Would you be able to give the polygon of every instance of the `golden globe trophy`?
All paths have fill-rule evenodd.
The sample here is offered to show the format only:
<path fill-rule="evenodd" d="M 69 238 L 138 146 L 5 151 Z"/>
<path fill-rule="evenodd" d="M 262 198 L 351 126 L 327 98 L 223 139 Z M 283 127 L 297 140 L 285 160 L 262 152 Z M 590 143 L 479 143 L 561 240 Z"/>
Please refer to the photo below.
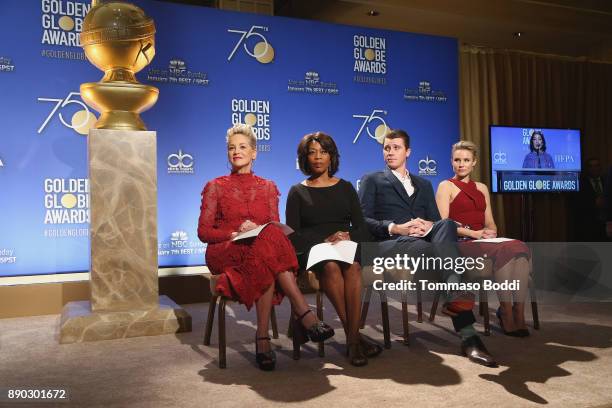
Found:
<path fill-rule="evenodd" d="M 80 88 L 82 97 L 86 103 L 102 114 L 94 127 L 101 129 L 136 130 L 147 130 L 138 113 L 149 109 L 157 102 L 159 92 L 157 88 L 139 83 L 134 75 L 151 63 L 155 53 L 155 26 L 153 20 L 145 15 L 144 11 L 135 5 L 123 2 L 111 2 L 99 4 L 94 0 L 92 8 L 85 18 L 80 36 L 81 44 L 88 59 L 92 64 L 104 72 L 104 76 L 100 82 L 82 84 Z"/>
<path fill-rule="evenodd" d="M 134 75 L 150 63 L 155 53 L 155 24 L 140 8 L 126 2 L 116 1 L 101 3 L 94 1 L 84 21 L 81 42 L 88 60 L 106 73 L 100 82 L 81 84 L 81 95 L 85 102 L 102 114 L 88 135 L 88 166 L 90 186 L 90 279 L 91 301 L 69 302 L 64 307 L 60 323 L 60 343 L 69 343 L 191 331 L 191 316 L 166 296 L 159 296 L 158 285 L 157 196 L 156 132 L 147 130 L 139 114 L 155 105 L 159 92 L 157 88 L 140 84 Z"/>

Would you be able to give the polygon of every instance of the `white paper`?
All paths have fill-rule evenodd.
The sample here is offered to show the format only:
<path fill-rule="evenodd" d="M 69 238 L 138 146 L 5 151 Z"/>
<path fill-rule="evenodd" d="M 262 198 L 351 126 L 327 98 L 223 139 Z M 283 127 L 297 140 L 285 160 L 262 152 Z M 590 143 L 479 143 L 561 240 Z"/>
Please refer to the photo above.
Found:
<path fill-rule="evenodd" d="M 509 241 L 513 241 L 514 239 L 507 238 L 503 237 L 496 237 L 498 238 L 479 239 L 471 241 L 472 242 L 494 243 L 500 243 Z"/>
<path fill-rule="evenodd" d="M 317 244 L 311 248 L 309 255 L 306 269 L 310 269 L 314 265 L 322 261 L 328 260 L 332 260 L 344 262 L 352 264 L 354 261 L 358 244 L 356 242 L 343 240 L 334 244 L 326 243 Z"/>
<path fill-rule="evenodd" d="M 251 230 L 244 233 L 238 235 L 231 240 L 235 241 L 255 237 L 259 235 L 264 228 L 269 225 L 275 225 L 281 228 L 282 232 L 286 235 L 288 235 L 295 231 L 288 226 L 284 224 L 277 222 L 271 222 L 259 226 Z"/>

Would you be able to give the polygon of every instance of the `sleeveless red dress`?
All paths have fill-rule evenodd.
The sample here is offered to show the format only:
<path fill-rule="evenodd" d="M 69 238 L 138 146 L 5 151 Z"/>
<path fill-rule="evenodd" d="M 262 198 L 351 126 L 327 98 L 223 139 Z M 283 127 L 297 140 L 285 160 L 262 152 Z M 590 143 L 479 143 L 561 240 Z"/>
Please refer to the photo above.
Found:
<path fill-rule="evenodd" d="M 255 301 L 275 282 L 277 274 L 284 271 L 297 271 L 298 267 L 297 259 L 291 243 L 277 226 L 268 226 L 255 238 L 236 241 L 231 241 L 230 237 L 244 221 L 249 220 L 259 225 L 274 221 L 279 221 L 278 206 L 279 191 L 272 181 L 250 174 L 233 174 L 217 178 L 207 183 L 202 193 L 202 200 L 198 228 L 198 236 L 202 242 L 208 243 L 206 254 L 206 262 L 212 274 L 221 275 L 217 282 L 216 290 L 225 296 L 236 299 L 250 309 Z M 284 295 L 276 287 L 273 303 L 280 304 Z"/>
<path fill-rule="evenodd" d="M 473 230 L 480 230 L 484 228 L 485 220 L 486 201 L 483 193 L 478 190 L 474 181 L 470 181 L 467 183 L 454 179 L 448 179 L 461 190 L 449 206 L 449 218 L 466 226 Z M 490 243 L 474 242 L 469 240 L 459 243 L 459 249 L 463 255 L 474 257 L 482 256 L 487 253 L 487 257 L 493 260 L 493 267 L 494 271 L 498 270 L 508 262 L 514 258 L 522 256 L 529 258 L 530 254 L 529 249 L 522 241 L 517 240 L 507 241 L 499 243 Z"/>

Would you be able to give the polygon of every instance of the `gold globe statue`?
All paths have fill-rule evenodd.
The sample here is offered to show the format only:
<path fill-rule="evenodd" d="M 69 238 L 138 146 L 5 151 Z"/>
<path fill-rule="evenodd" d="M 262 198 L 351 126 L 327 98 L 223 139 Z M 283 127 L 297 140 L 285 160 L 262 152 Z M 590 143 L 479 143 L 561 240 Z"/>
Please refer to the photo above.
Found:
<path fill-rule="evenodd" d="M 152 62 L 155 52 L 155 26 L 153 20 L 145 15 L 144 11 L 135 5 L 120 1 L 100 2 L 93 0 L 93 6 L 84 19 L 80 40 L 86 56 L 90 62 L 105 73 L 101 81 L 96 83 L 83 83 L 80 88 L 83 101 L 102 114 L 94 126 L 99 129 L 136 130 L 147 130 L 139 114 L 149 109 L 156 103 L 159 93 L 157 88 L 139 83 L 134 75 Z"/>

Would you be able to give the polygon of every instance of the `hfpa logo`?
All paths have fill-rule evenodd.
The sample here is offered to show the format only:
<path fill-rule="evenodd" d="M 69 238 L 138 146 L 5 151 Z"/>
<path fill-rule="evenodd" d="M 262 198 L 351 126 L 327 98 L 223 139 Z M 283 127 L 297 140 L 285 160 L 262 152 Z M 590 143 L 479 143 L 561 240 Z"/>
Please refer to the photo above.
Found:
<path fill-rule="evenodd" d="M 437 162 L 433 159 L 432 159 L 427 155 L 425 159 L 421 159 L 418 163 L 419 175 L 424 176 L 436 176 L 437 174 Z"/>

